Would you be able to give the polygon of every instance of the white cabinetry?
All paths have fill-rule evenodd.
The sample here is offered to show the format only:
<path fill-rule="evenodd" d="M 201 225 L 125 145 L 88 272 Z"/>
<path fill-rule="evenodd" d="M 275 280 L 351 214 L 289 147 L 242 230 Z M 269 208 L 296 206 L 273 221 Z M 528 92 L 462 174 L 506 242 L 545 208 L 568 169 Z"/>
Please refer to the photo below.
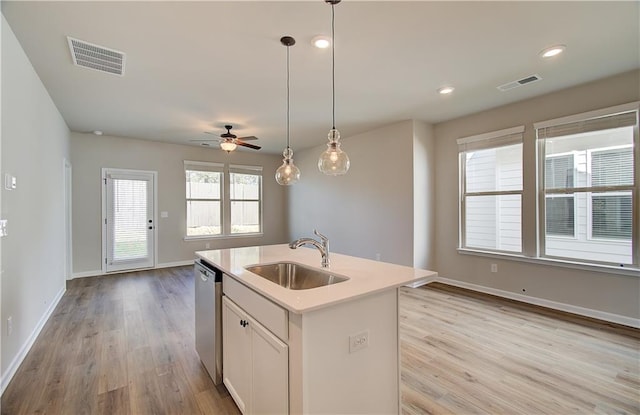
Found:
<path fill-rule="evenodd" d="M 288 351 L 288 346 L 261 324 L 246 311 L 225 295 L 223 299 L 223 381 L 242 413 L 246 415 L 253 414 L 289 414 Z M 244 287 L 235 287 L 231 292 L 242 294 L 232 298 L 242 304 L 245 299 L 241 291 L 249 289 Z"/>

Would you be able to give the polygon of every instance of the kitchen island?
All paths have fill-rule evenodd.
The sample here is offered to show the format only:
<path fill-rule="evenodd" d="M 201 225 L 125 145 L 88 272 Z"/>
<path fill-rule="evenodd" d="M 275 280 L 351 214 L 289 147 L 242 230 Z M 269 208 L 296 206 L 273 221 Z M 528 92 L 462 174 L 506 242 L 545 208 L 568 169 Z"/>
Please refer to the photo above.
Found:
<path fill-rule="evenodd" d="M 252 265 L 292 262 L 320 269 L 320 256 L 317 250 L 304 248 L 293 250 L 284 244 L 196 252 L 199 258 L 219 268 L 223 273 L 223 380 L 240 409 L 244 414 L 261 413 L 321 414 L 373 413 L 396 414 L 400 412 L 398 310 L 399 288 L 406 285 L 417 285 L 431 281 L 437 276 L 435 272 L 332 253 L 329 271 L 347 277 L 347 281 L 306 290 L 294 290 L 283 287 L 245 269 Z"/>

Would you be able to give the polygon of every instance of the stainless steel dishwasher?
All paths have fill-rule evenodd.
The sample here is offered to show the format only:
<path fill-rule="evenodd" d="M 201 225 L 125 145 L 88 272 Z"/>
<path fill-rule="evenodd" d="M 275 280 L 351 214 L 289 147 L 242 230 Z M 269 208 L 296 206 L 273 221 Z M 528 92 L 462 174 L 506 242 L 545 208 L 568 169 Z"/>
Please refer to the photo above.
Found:
<path fill-rule="evenodd" d="M 199 258 L 195 263 L 195 342 L 196 350 L 215 385 L 220 385 L 222 378 L 222 272 L 214 266 Z"/>

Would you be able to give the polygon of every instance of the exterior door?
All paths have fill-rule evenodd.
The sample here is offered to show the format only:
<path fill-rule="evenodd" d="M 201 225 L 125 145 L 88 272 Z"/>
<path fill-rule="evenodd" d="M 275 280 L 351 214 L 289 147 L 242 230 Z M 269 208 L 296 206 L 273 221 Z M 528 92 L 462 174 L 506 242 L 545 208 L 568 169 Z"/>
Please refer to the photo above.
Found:
<path fill-rule="evenodd" d="M 104 266 L 103 271 L 109 272 L 155 267 L 155 190 L 156 172 L 110 169 L 103 169 L 103 246 Z"/>

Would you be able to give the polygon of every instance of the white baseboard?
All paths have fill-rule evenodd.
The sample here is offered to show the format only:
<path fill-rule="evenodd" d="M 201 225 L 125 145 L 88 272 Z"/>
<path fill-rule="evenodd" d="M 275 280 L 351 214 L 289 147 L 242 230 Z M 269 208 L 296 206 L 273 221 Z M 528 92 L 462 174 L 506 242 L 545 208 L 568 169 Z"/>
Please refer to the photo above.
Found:
<path fill-rule="evenodd" d="M 582 307 L 529 296 L 484 286 L 474 284 L 462 281 L 450 279 L 442 277 L 436 277 L 435 281 L 454 286 L 501 297 L 557 310 L 619 324 L 636 328 L 640 328 L 640 319 L 620 315 Z"/>
<path fill-rule="evenodd" d="M 0 382 L 0 395 L 3 394 L 6 388 L 22 363 L 27 354 L 30 350 L 42 329 L 52 314 L 64 294 L 67 288 L 63 286 L 52 301 L 47 309 L 38 322 L 36 326 L 8 367 L 6 371 L 2 375 Z"/>
<path fill-rule="evenodd" d="M 194 259 L 190 259 L 192 260 L 178 261 L 165 263 L 159 264 L 156 265 L 156 268 L 165 268 L 181 266 L 193 265 L 194 263 Z"/>
<path fill-rule="evenodd" d="M 73 274 L 71 279 L 89 277 L 99 276 L 104 275 L 110 275 L 120 273 L 129 272 L 133 272 L 129 270 L 114 272 L 105 274 L 102 270 L 93 270 L 91 271 L 86 271 Z M 195 260 L 191 259 L 192 260 L 177 261 L 157 264 L 154 268 L 149 268 L 141 269 L 139 270 L 151 269 L 155 269 L 168 268 L 172 267 L 193 265 Z"/>

